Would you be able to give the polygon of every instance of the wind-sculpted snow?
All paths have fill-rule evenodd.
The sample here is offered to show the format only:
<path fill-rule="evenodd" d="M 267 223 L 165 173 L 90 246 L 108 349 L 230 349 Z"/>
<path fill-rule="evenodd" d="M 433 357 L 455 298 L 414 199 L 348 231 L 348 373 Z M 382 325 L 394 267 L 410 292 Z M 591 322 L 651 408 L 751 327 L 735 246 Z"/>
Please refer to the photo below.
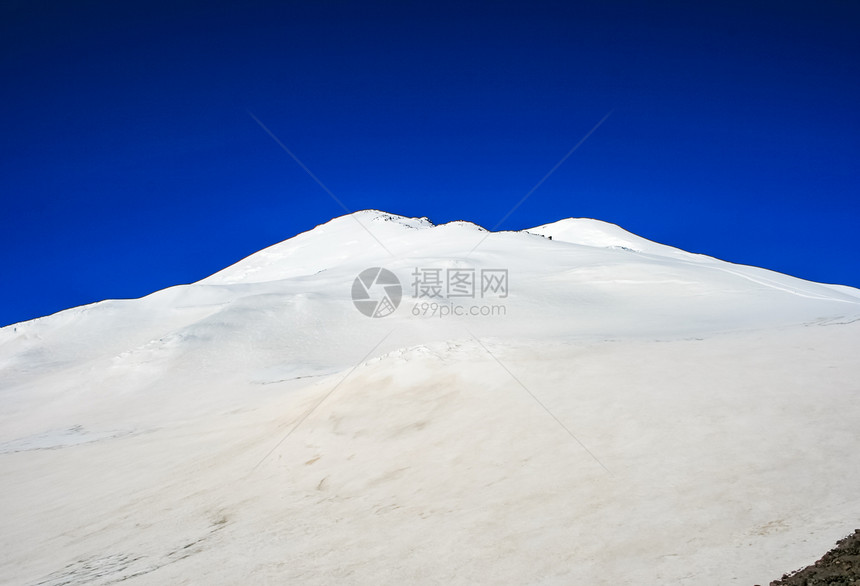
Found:
<path fill-rule="evenodd" d="M 491 233 L 465 221 L 435 226 L 427 220 L 369 211 L 339 218 L 257 253 L 198 283 L 165 289 L 138 300 L 106 301 L 0 329 L 0 512 L 3 516 L 1 582 L 13 584 L 330 583 L 760 584 L 815 560 L 831 543 L 860 525 L 860 384 L 860 297 L 855 289 L 809 282 L 656 244 L 596 220 L 569 219 L 521 233 Z M 385 267 L 399 277 L 404 299 L 388 317 L 369 318 L 355 308 L 350 294 L 356 276 L 368 267 Z M 417 274 L 447 270 L 473 275 L 506 273 L 506 289 L 468 298 L 435 299 L 416 295 Z M 495 307 L 493 315 L 440 315 L 439 306 Z"/>

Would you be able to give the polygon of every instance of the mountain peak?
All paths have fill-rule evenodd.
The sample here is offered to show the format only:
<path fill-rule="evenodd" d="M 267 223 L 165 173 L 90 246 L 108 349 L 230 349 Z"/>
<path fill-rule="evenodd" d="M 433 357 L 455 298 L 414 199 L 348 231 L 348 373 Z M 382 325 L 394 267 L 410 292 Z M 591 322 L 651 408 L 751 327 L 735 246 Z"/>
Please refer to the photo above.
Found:
<path fill-rule="evenodd" d="M 346 221 L 357 221 L 362 224 L 366 222 L 376 223 L 389 222 L 411 228 L 427 228 L 434 227 L 434 224 L 426 217 L 417 218 L 404 216 L 373 209 L 367 209 L 350 213 L 333 219 L 328 223 Z"/>
<path fill-rule="evenodd" d="M 577 218 L 571 217 L 525 230 L 529 233 L 541 235 L 557 241 L 592 247 L 622 249 L 636 252 L 688 259 L 701 256 L 643 238 L 626 230 L 615 224 L 591 218 Z"/>

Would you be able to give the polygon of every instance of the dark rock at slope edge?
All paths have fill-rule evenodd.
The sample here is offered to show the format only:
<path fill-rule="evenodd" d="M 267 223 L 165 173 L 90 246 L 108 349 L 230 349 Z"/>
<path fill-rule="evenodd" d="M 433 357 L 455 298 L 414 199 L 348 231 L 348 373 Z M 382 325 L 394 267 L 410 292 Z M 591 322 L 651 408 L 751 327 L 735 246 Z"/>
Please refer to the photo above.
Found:
<path fill-rule="evenodd" d="M 837 542 L 837 546 L 812 565 L 792 573 L 784 575 L 782 579 L 770 582 L 770 586 L 860 586 L 860 529 L 856 529 L 854 533 Z"/>

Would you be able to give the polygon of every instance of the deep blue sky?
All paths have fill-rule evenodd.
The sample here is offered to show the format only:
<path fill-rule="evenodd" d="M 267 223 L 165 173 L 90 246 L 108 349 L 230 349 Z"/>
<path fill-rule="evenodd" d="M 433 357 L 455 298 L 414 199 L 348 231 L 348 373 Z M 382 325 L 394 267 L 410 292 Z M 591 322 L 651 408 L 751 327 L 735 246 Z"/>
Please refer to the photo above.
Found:
<path fill-rule="evenodd" d="M 593 217 L 613 222 L 644 237 L 735 262 L 758 265 L 813 280 L 860 286 L 860 9 L 855 1 L 775 2 L 283 2 L 21 2 L 0 1 L 0 205 L 0 326 L 106 298 L 138 297 L 168 286 L 198 280 L 260 249 L 344 213 L 248 116 L 253 111 L 351 210 L 374 208 L 440 222 L 463 218 L 491 228 L 608 111 L 611 117 L 500 227 L 515 230 L 571 216 Z"/>

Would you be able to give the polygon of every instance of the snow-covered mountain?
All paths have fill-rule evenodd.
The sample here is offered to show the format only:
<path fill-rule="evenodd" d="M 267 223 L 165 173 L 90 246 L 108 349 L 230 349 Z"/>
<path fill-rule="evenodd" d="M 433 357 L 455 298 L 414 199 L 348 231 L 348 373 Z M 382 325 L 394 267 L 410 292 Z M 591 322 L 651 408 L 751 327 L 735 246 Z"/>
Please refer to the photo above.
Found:
<path fill-rule="evenodd" d="M 197 283 L 165 289 L 141 299 L 101 302 L 0 329 L 0 503 L 3 520 L 0 580 L 11 584 L 328 583 L 756 584 L 816 559 L 834 541 L 860 525 L 860 362 L 860 290 L 817 283 L 659 245 L 598 220 L 568 219 L 521 232 L 492 233 L 466 221 L 441 225 L 371 210 L 343 216 L 251 256 Z"/>

